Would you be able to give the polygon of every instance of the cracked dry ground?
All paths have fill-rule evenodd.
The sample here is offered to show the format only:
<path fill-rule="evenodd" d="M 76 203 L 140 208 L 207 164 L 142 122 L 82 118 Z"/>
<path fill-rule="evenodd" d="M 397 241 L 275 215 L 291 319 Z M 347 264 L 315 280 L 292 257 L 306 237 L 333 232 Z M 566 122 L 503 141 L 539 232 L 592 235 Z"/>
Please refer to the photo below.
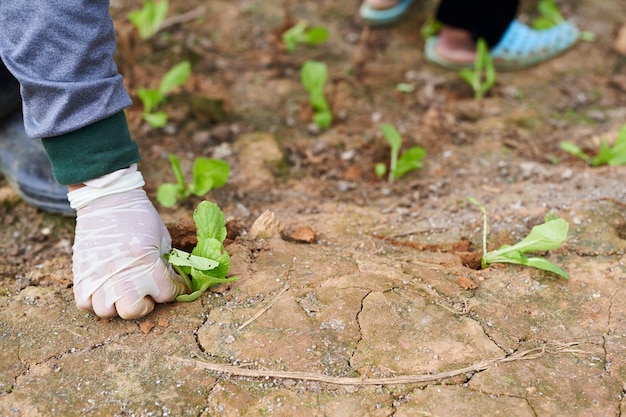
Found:
<path fill-rule="evenodd" d="M 167 104 L 173 124 L 163 131 L 151 131 L 140 122 L 141 108 L 129 109 L 129 124 L 141 146 L 148 193 L 153 198 L 158 184 L 174 180 L 167 167 L 167 152 L 178 152 L 188 173 L 194 156 L 217 156 L 231 163 L 232 175 L 227 186 L 210 194 L 230 219 L 232 271 L 241 280 L 213 289 L 196 302 L 161 305 L 149 316 L 138 321 L 100 320 L 75 308 L 71 288 L 71 247 L 73 220 L 41 213 L 17 200 L 5 182 L 0 182 L 0 289 L 0 416 L 458 416 L 621 416 L 626 409 L 626 294 L 625 283 L 626 192 L 623 167 L 592 168 L 560 151 L 557 142 L 566 139 L 595 150 L 601 137 L 612 138 L 626 119 L 625 61 L 610 50 L 616 31 L 626 15 L 625 4 L 611 0 L 563 2 L 565 12 L 598 37 L 595 43 L 583 43 L 554 61 L 520 73 L 498 74 L 498 84 L 479 107 L 455 74 L 422 62 L 419 29 L 435 2 L 416 2 L 408 18 L 393 28 L 369 31 L 355 18 L 358 1 L 297 2 L 289 7 L 293 17 L 329 27 L 333 42 L 286 56 L 271 33 L 283 23 L 285 1 L 172 1 L 174 15 L 205 5 L 205 19 L 171 27 L 167 35 L 148 45 L 155 58 L 139 48 L 132 70 L 125 55 L 119 57 L 131 92 L 156 80 L 167 62 L 194 55 L 193 81 Z M 571 224 L 564 246 L 544 255 L 571 273 L 569 281 L 538 270 L 512 265 L 495 265 L 481 271 L 472 267 L 481 246 L 482 219 L 479 210 L 465 199 L 471 195 L 486 206 L 490 222 L 489 247 L 519 240 L 551 210 Z M 328 93 L 338 121 L 327 132 L 310 131 L 305 93 L 299 84 L 298 67 L 309 57 L 328 62 L 332 81 Z M 374 179 L 373 166 L 390 156 L 378 129 L 380 121 L 398 125 L 408 145 L 419 144 L 428 151 L 425 167 L 390 185 Z M 253 221 L 268 209 L 288 234 L 303 225 L 316 231 L 315 243 L 297 243 L 276 232 L 254 240 L 249 232 Z M 196 199 L 159 211 L 182 247 Z M 223 98 L 232 117 L 228 121 L 202 120 L 188 104 L 196 98 Z M 122 43 L 127 24 L 122 16 L 140 2 L 111 4 Z M 394 90 L 398 81 L 412 84 L 416 91 L 405 95 Z"/>

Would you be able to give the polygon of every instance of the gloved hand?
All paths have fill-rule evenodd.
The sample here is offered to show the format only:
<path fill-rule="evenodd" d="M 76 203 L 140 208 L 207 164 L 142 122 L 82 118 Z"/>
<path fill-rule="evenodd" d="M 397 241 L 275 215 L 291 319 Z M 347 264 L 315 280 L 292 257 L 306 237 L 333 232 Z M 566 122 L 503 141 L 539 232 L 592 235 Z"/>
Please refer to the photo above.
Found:
<path fill-rule="evenodd" d="M 74 293 L 77 306 L 101 317 L 112 317 L 118 315 L 126 320 L 145 316 L 153 310 L 155 302 L 160 303 L 172 301 L 179 295 L 188 291 L 182 280 L 162 257 L 171 247 L 170 235 L 143 189 L 144 182 L 140 172 L 133 166 L 87 182 L 84 187 L 68 192 L 68 198 L 73 208 L 77 210 L 77 220 L 73 256 Z"/>

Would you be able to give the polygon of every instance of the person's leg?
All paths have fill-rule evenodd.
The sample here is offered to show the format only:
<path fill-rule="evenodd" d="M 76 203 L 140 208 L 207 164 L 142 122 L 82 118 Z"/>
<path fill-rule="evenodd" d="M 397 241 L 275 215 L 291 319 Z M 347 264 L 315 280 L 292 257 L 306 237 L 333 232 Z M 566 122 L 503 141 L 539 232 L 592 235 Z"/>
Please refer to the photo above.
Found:
<path fill-rule="evenodd" d="M 173 300 L 186 289 L 161 256 L 170 249 L 171 240 L 166 229 L 143 189 L 143 178 L 135 167 L 139 157 L 137 144 L 131 138 L 123 111 L 131 102 L 114 62 L 115 38 L 108 0 L 69 0 L 61 2 L 50 2 L 46 0 L 0 0 L 0 27 L 4 28 L 0 41 L 0 56 L 21 86 L 25 127 L 29 137 L 42 137 L 55 177 L 59 182 L 70 186 L 69 200 L 78 213 L 73 257 L 74 291 L 78 306 L 104 317 L 119 315 L 124 318 L 138 318 L 154 309 L 154 302 L 165 302 Z"/>
<path fill-rule="evenodd" d="M 359 12 L 362 19 L 371 25 L 387 25 L 395 22 L 401 18 L 408 10 L 414 0 L 363 0 Z"/>
<path fill-rule="evenodd" d="M 50 162 L 43 147 L 41 140 L 28 138 L 25 132 L 22 115 L 20 110 L 21 100 L 18 81 L 13 77 L 0 60 L 0 171 L 8 182 L 25 202 L 37 208 L 54 213 L 59 213 L 67 215 L 75 215 L 74 211 L 69 204 L 66 187 L 60 185 L 53 177 Z"/>
<path fill-rule="evenodd" d="M 378 10 L 388 9 L 392 7 L 397 5 L 399 2 L 399 0 L 365 0 L 365 4 L 366 3 L 372 8 Z"/>
<path fill-rule="evenodd" d="M 21 97 L 19 91 L 19 84 L 15 78 L 11 75 L 0 59 L 0 120 L 12 113 L 12 112 L 18 108 L 21 102 Z"/>
<path fill-rule="evenodd" d="M 462 0 L 441 0 L 435 15 L 437 20 L 444 24 L 439 34 L 439 41 L 436 47 L 437 54 L 443 58 L 454 62 L 467 63 L 473 62 L 475 58 L 476 42 L 479 38 L 484 38 L 490 48 L 496 45 L 516 15 L 518 7 L 518 0 L 476 0 L 472 1 Z"/>
<path fill-rule="evenodd" d="M 425 47 L 425 55 L 428 60 L 455 70 L 473 65 L 476 53 L 476 40 L 482 39 L 486 40 L 497 70 L 518 70 L 545 61 L 570 48 L 578 40 L 579 32 L 575 25 L 569 22 L 563 22 L 549 29 L 543 30 L 532 29 L 515 19 L 519 0 L 477 0 L 473 1 L 453 0 L 441 0 L 435 18 L 444 24 L 438 36 L 427 40 Z"/>
<path fill-rule="evenodd" d="M 510 24 L 516 16 L 519 4 L 518 0 L 441 0 L 436 13 L 436 19 L 443 23 L 446 28 L 452 28 L 466 33 L 468 39 L 474 42 L 480 38 L 485 39 L 489 47 L 494 47 L 498 42 Z"/>

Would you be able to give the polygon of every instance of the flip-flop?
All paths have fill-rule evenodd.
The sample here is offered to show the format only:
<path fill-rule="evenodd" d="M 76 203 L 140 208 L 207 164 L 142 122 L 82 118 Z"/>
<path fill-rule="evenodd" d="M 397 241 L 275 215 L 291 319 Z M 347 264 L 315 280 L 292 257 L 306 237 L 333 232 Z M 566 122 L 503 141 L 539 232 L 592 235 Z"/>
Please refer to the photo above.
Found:
<path fill-rule="evenodd" d="M 579 36 L 579 31 L 575 25 L 569 22 L 563 22 L 551 28 L 543 30 L 535 30 L 514 19 L 496 46 L 490 50 L 490 54 L 493 59 L 495 69 L 502 71 L 513 71 L 523 69 L 544 62 L 565 51 L 575 44 Z M 473 67 L 473 63 L 459 63 L 447 60 L 436 53 L 436 47 L 439 37 L 431 37 L 425 43 L 425 57 L 430 61 L 446 68 L 456 70 Z"/>
<path fill-rule="evenodd" d="M 405 14 L 409 7 L 415 0 L 400 0 L 395 6 L 385 9 L 375 9 L 371 7 L 364 1 L 362 3 L 359 11 L 361 18 L 371 25 L 387 25 L 395 22 L 401 18 Z"/>

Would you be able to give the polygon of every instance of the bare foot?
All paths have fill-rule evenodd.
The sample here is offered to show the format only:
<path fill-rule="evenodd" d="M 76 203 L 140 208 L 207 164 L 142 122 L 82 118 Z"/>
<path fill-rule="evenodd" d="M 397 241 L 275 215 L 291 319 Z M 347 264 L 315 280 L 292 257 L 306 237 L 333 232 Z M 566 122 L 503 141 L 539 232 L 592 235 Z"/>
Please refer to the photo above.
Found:
<path fill-rule="evenodd" d="M 398 4 L 399 0 L 366 0 L 367 5 L 368 5 L 373 9 L 382 10 L 391 8 Z"/>
<path fill-rule="evenodd" d="M 468 31 L 447 26 L 444 26 L 439 33 L 439 40 L 436 46 L 435 50 L 438 55 L 446 60 L 461 64 L 474 62 L 476 54 L 476 44 Z"/>

